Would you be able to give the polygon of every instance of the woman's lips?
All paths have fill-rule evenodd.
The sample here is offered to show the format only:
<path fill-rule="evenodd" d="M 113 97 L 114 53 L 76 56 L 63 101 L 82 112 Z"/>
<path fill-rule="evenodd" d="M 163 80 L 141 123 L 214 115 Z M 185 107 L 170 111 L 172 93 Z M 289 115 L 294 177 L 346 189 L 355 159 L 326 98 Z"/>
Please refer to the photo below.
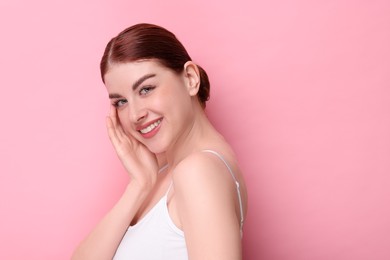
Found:
<path fill-rule="evenodd" d="M 144 138 L 150 138 L 154 136 L 158 131 L 160 128 L 160 124 L 161 126 L 162 119 L 158 119 L 154 121 L 144 125 L 138 128 L 138 130 Z"/>

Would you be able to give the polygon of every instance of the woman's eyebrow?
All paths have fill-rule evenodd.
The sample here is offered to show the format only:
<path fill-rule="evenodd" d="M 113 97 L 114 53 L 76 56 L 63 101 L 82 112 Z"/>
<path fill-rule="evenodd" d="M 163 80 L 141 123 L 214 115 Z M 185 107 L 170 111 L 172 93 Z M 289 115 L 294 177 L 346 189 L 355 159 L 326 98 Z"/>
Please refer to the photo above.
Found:
<path fill-rule="evenodd" d="M 111 94 L 109 94 L 109 99 L 114 99 L 121 98 L 123 97 L 119 94 L 113 93 Z"/>
<path fill-rule="evenodd" d="M 156 74 L 154 74 L 150 73 L 152 74 L 147 74 L 138 79 L 132 86 L 132 89 L 135 90 L 137 89 L 139 85 L 141 85 L 144 81 L 148 79 L 156 76 Z M 114 93 L 110 94 L 109 93 L 109 98 L 112 99 L 122 98 L 122 95 Z"/>
<path fill-rule="evenodd" d="M 137 89 L 139 85 L 141 85 L 144 81 L 148 79 L 156 76 L 156 74 L 147 74 L 145 75 L 140 78 L 135 82 L 134 83 L 132 86 L 132 89 L 135 90 Z"/>

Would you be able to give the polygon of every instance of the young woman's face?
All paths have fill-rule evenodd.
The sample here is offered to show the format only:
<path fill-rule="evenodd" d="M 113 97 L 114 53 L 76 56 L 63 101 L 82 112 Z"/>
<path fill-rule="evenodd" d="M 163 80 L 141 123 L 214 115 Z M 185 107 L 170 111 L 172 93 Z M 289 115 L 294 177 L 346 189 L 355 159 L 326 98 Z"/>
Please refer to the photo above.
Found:
<path fill-rule="evenodd" d="M 132 135 L 139 141 L 145 145 L 154 153 L 160 153 L 166 151 L 191 125 L 193 118 L 192 100 L 195 94 L 191 88 L 191 80 L 188 79 L 185 72 L 178 74 L 160 64 L 157 61 L 148 60 L 133 62 L 116 64 L 112 65 L 104 77 L 107 90 L 110 98 L 111 104 L 116 107 L 119 120 L 126 134 Z"/>

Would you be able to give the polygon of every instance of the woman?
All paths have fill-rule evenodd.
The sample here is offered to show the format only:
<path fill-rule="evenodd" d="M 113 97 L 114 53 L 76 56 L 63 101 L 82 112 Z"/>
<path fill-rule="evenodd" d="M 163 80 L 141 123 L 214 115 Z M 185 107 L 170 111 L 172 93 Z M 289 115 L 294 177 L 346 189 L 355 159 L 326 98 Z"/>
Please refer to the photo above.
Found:
<path fill-rule="evenodd" d="M 209 82 L 206 72 L 194 63 L 183 46 L 172 33 L 161 27 L 149 24 L 139 24 L 126 29 L 108 43 L 101 61 L 101 75 L 108 92 L 111 103 L 110 113 L 107 119 L 107 128 L 110 139 L 122 163 L 131 177 L 128 185 L 119 201 L 75 251 L 72 259 L 191 259 L 236 260 L 242 258 L 241 244 L 242 226 L 246 210 L 247 198 L 245 184 L 232 149 L 211 124 L 204 112 L 205 104 L 209 97 Z"/>

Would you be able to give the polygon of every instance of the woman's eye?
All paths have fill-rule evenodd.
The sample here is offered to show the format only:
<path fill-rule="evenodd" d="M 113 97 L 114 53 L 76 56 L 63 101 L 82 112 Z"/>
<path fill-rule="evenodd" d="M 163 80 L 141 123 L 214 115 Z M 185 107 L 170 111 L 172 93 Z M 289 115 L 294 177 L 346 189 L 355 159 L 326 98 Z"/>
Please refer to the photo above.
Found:
<path fill-rule="evenodd" d="M 127 103 L 127 100 L 117 100 L 114 104 L 115 107 L 120 107 Z"/>
<path fill-rule="evenodd" d="M 154 87 L 150 86 L 145 86 L 147 87 L 142 87 L 139 92 L 141 96 L 142 95 L 145 95 L 154 89 Z"/>

